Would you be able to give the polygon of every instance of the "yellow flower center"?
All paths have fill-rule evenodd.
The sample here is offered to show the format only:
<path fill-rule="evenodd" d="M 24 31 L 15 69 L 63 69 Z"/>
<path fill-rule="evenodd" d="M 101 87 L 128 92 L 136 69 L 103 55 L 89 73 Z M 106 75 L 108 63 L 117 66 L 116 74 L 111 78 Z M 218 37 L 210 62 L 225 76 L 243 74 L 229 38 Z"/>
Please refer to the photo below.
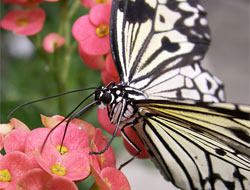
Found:
<path fill-rule="evenodd" d="M 102 24 L 100 25 L 96 28 L 96 35 L 101 38 L 107 36 L 109 33 L 109 25 Z"/>
<path fill-rule="evenodd" d="M 0 181 L 3 182 L 10 182 L 12 178 L 10 172 L 6 169 L 2 170 L 0 170 Z"/>
<path fill-rule="evenodd" d="M 61 176 L 65 176 L 66 174 L 66 168 L 60 165 L 60 164 L 56 164 L 51 167 L 51 172 L 54 174 Z"/>
<path fill-rule="evenodd" d="M 106 177 L 105 176 L 104 180 L 107 185 L 111 188 L 112 185 L 108 182 L 108 178 Z"/>
<path fill-rule="evenodd" d="M 64 146 L 59 145 L 56 147 L 57 149 L 62 155 L 68 152 L 68 149 Z"/>
<path fill-rule="evenodd" d="M 28 25 L 29 21 L 27 18 L 18 18 L 16 21 L 16 25 L 19 26 L 24 26 L 24 27 Z"/>
<path fill-rule="evenodd" d="M 108 3 L 108 0 L 95 0 L 95 3 L 98 4 Z"/>
<path fill-rule="evenodd" d="M 103 154 L 100 154 L 101 162 L 102 163 L 104 163 L 104 159 Z"/>

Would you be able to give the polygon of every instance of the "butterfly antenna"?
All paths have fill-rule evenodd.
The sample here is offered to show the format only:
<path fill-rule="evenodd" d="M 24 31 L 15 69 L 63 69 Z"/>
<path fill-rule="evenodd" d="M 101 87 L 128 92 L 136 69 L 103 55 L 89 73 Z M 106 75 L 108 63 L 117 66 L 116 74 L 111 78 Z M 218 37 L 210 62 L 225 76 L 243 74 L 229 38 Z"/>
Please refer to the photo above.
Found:
<path fill-rule="evenodd" d="M 69 118 L 83 103 L 95 93 L 96 92 L 92 92 L 92 93 L 82 100 L 68 115 L 61 121 L 50 130 L 45 139 L 41 148 L 40 154 L 41 153 L 42 153 L 44 148 L 49 136 L 50 136 L 50 135 L 58 126 Z M 60 153 L 61 151 L 61 149 L 65 134 L 67 133 L 65 132 L 64 133 L 64 134 L 60 149 Z M 66 132 L 67 128 L 66 130 L 67 127 L 69 122 L 67 120 L 67 122 L 65 130 Z M 88 106 L 88 105 L 84 107 L 84 108 Z"/>
<path fill-rule="evenodd" d="M 84 88 L 71 91 L 55 95 L 46 97 L 44 98 L 38 99 L 33 101 L 27 102 L 18 106 L 11 111 L 8 115 L 8 120 L 18 109 L 19 111 L 19 109 L 31 104 L 42 101 L 49 99 L 54 98 L 65 95 L 81 91 L 89 90 L 93 89 L 97 89 L 99 87 L 93 87 L 89 88 Z"/>

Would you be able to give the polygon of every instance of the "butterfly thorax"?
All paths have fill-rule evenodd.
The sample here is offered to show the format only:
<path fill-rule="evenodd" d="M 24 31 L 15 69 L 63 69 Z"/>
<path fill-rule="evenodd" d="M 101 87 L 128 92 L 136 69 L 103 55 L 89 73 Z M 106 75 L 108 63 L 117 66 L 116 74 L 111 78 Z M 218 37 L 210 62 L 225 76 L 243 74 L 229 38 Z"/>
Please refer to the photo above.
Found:
<path fill-rule="evenodd" d="M 97 102 L 98 106 L 102 109 L 107 108 L 109 117 L 111 122 L 114 124 L 116 124 L 120 115 L 121 114 L 122 114 L 121 121 L 123 121 L 129 119 L 133 117 L 137 111 L 137 109 L 134 104 L 134 101 L 137 100 L 146 99 L 146 97 L 144 93 L 136 89 L 124 85 L 118 84 L 117 86 L 105 87 L 101 87 L 95 91 L 95 99 Z"/>

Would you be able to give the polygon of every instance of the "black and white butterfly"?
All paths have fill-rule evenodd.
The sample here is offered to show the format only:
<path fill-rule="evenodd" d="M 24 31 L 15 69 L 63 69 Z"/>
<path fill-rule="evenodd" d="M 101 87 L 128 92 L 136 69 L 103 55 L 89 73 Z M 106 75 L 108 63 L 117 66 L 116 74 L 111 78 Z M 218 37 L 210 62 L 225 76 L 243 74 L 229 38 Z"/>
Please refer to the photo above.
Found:
<path fill-rule="evenodd" d="M 205 10 L 198 0 L 114 0 L 112 4 L 110 31 L 111 52 L 121 81 L 118 85 L 111 84 L 95 91 L 95 102 L 101 107 L 107 107 L 110 121 L 121 129 L 124 137 L 138 150 L 136 145 L 127 136 L 124 129 L 131 125 L 147 148 L 154 162 L 165 178 L 181 189 L 250 189 L 250 119 L 250 106 L 224 103 L 224 92 L 222 82 L 199 65 L 208 48 L 210 41 L 210 35 Z"/>

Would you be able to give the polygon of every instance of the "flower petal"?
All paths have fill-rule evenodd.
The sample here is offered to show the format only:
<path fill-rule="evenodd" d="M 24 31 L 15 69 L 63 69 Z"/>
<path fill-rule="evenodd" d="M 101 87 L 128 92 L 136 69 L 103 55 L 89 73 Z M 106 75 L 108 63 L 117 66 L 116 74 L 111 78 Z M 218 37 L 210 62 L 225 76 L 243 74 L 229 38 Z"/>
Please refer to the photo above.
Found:
<path fill-rule="evenodd" d="M 80 43 L 78 46 L 78 48 L 79 54 L 81 58 L 88 67 L 95 70 L 103 69 L 105 64 L 105 60 L 103 55 L 92 55 L 85 53 L 81 47 Z"/>
<path fill-rule="evenodd" d="M 46 128 L 52 129 L 53 128 L 58 124 L 61 122 L 59 121 L 57 121 L 59 120 L 53 117 L 48 117 L 41 114 L 41 118 L 43 126 Z"/>
<path fill-rule="evenodd" d="M 118 73 L 113 60 L 111 53 L 109 53 L 106 58 L 105 63 L 105 69 L 108 73 L 110 75 L 117 79 L 118 79 Z"/>
<path fill-rule="evenodd" d="M 8 153 L 13 152 L 13 151 L 17 151 L 24 152 L 25 146 L 26 137 L 28 136 L 28 133 L 24 131 L 19 129 L 16 129 L 12 131 L 7 135 L 6 136 L 4 142 L 4 148 L 7 154 Z"/>
<path fill-rule="evenodd" d="M 67 147 L 68 151 L 76 151 L 76 150 L 80 151 L 89 146 L 89 141 L 88 137 L 85 132 L 85 131 L 78 127 L 72 122 L 71 121 L 68 125 L 67 131 L 63 142 L 63 146 Z M 66 122 L 64 122 L 58 126 L 51 134 L 50 136 L 51 144 L 55 146 L 61 145 L 64 132 L 65 132 Z"/>
<path fill-rule="evenodd" d="M 138 154 L 138 158 L 148 158 L 150 157 L 148 152 L 142 141 L 140 139 L 135 131 L 135 129 L 134 131 L 131 127 L 127 127 L 126 126 L 125 131 L 126 134 L 133 143 L 137 145 L 136 146 L 140 148 L 141 151 L 139 155 Z M 124 137 L 123 140 L 125 146 L 129 153 L 133 155 L 133 156 L 137 155 L 138 152 L 136 150 Z"/>
<path fill-rule="evenodd" d="M 87 135 L 89 139 L 89 140 L 93 138 L 95 131 L 95 127 L 89 123 L 85 121 L 78 119 L 73 119 L 71 122 L 74 124 L 80 129 L 84 130 Z"/>
<path fill-rule="evenodd" d="M 102 24 L 110 25 L 109 24 L 110 20 L 111 8 L 111 4 L 100 4 L 94 7 L 90 10 L 89 18 L 91 23 L 96 26 L 98 26 Z"/>
<path fill-rule="evenodd" d="M 10 120 L 11 122 L 9 123 L 13 126 L 14 126 L 15 129 L 19 129 L 23 130 L 27 132 L 30 132 L 31 131 L 26 124 L 25 124 L 21 121 L 15 118 L 11 118 Z"/>
<path fill-rule="evenodd" d="M 63 37 L 56 33 L 50 33 L 44 38 L 43 42 L 43 46 L 44 50 L 48 52 L 48 53 L 52 53 L 56 50 L 55 49 L 60 47 L 64 44 L 65 40 L 64 37 Z"/>
<path fill-rule="evenodd" d="M 21 178 L 17 184 L 20 188 L 21 186 L 21 190 L 28 190 L 41 189 L 45 189 L 46 186 L 49 181 L 53 178 L 52 176 L 48 174 L 40 168 L 35 168 L 26 172 Z"/>
<path fill-rule="evenodd" d="M 119 170 L 115 168 L 111 167 L 106 167 L 101 171 L 101 175 L 102 177 L 109 186 L 111 186 L 111 190 L 129 190 L 131 189 L 128 181 L 125 175 Z"/>
<path fill-rule="evenodd" d="M 115 82 L 117 84 L 119 82 L 119 78 L 115 77 L 111 75 L 104 69 L 103 69 L 101 73 L 102 80 L 105 85 L 107 85 L 111 82 Z"/>
<path fill-rule="evenodd" d="M 114 125 L 111 123 L 109 118 L 108 115 L 107 109 L 102 109 L 98 108 L 97 112 L 97 116 L 99 124 L 103 127 L 103 129 L 112 135 L 113 135 L 115 129 L 115 125 Z M 121 132 L 120 129 L 118 129 L 117 136 L 121 136 Z"/>

